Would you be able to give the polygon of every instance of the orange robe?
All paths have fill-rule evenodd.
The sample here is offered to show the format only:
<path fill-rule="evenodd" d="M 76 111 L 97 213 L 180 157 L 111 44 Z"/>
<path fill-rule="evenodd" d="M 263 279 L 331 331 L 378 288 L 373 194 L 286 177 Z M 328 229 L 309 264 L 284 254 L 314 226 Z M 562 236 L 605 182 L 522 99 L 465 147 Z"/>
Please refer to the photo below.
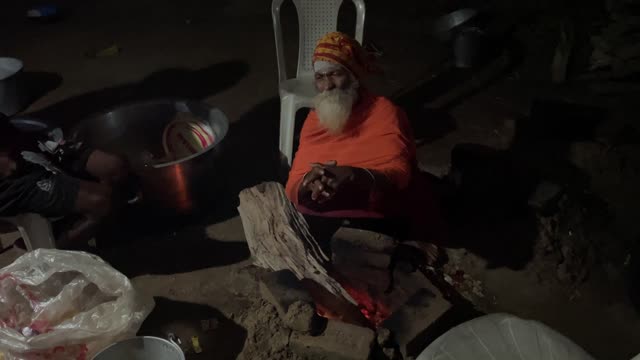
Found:
<path fill-rule="evenodd" d="M 286 188 L 287 196 L 302 212 L 313 213 L 299 204 L 298 197 L 298 190 L 304 176 L 310 169 L 310 164 L 314 162 L 323 163 L 333 160 L 337 161 L 338 166 L 349 166 L 368 169 L 383 174 L 392 188 L 384 193 L 369 194 L 369 201 L 365 204 L 354 204 L 353 209 L 345 208 L 337 212 L 328 212 L 322 215 L 340 217 L 380 217 L 397 214 L 401 195 L 407 192 L 416 169 L 416 149 L 408 120 L 404 111 L 385 98 L 362 92 L 360 101 L 354 108 L 346 128 L 341 134 L 335 135 L 331 134 L 321 126 L 315 111 L 311 111 L 302 128 L 299 148 L 294 158 Z"/>

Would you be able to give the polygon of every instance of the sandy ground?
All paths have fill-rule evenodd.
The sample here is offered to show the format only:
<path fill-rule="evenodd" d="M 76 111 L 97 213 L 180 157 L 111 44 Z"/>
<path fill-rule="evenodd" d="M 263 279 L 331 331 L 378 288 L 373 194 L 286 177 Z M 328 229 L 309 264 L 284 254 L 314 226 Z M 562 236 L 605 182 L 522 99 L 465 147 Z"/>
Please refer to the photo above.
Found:
<path fill-rule="evenodd" d="M 0 54 L 21 58 L 40 84 L 40 95 L 27 111 L 43 117 L 71 123 L 95 111 L 123 102 L 161 96 L 177 96 L 201 99 L 222 109 L 230 118 L 250 154 L 274 154 L 277 148 L 277 71 L 268 2 L 252 0 L 206 2 L 197 0 L 167 1 L 113 1 L 96 3 L 69 0 L 60 2 L 68 11 L 60 23 L 37 24 L 24 21 L 22 1 L 4 1 L 0 21 L 12 31 L 0 39 Z M 214 203 L 210 214 L 164 226 L 153 226 L 119 241 L 100 255 L 133 279 L 142 291 L 159 298 L 157 310 L 147 326 L 147 333 L 161 333 L 168 327 L 189 333 L 197 332 L 200 319 L 217 318 L 221 328 L 209 334 L 200 333 L 205 349 L 215 348 L 219 359 L 294 358 L 285 348 L 286 339 L 274 338 L 283 332 L 263 330 L 279 326 L 273 309 L 258 299 L 255 269 L 250 268 L 241 224 L 232 203 Z M 483 283 L 485 297 L 479 301 L 486 312 L 506 312 L 542 321 L 568 336 L 599 359 L 627 359 L 640 351 L 640 320 L 617 286 L 603 292 L 608 278 L 597 275 L 588 283 L 576 289 L 538 278 L 529 265 L 516 271 L 503 266 L 490 268 L 482 257 L 458 250 L 453 254 L 460 266 Z M 553 93 L 535 82 L 522 86 L 520 73 L 515 72 L 446 109 L 448 113 L 417 119 L 417 134 L 427 138 L 419 150 L 421 167 L 441 176 L 448 171 L 451 147 L 460 142 L 472 142 L 505 149 L 514 134 L 510 122 L 520 114 L 526 113 L 533 93 L 542 90 Z M 427 35 L 425 20 L 429 18 L 430 6 L 416 2 L 418 11 L 387 7 L 386 3 L 369 0 L 365 39 L 374 42 L 386 52 L 382 59 L 387 78 L 378 88 L 388 95 L 404 89 L 411 90 L 403 99 L 415 107 L 427 102 L 443 92 L 451 85 L 415 88 L 440 70 L 443 49 Z M 246 186 L 274 176 L 268 165 L 238 154 L 229 154 L 250 176 L 239 181 Z M 85 57 L 85 52 L 116 44 L 122 51 L 116 56 L 93 59 Z M 295 33 L 288 31 L 288 55 L 295 55 Z M 5 264 L 20 253 L 13 250 L 0 256 L 0 264 Z M 295 28 L 295 22 L 287 20 L 288 29 Z M 292 8 L 284 8 L 290 19 Z M 527 73 L 528 78 L 536 78 L 536 73 Z M 247 316 L 253 311 L 260 316 Z M 349 28 L 348 21 L 340 27 Z"/>

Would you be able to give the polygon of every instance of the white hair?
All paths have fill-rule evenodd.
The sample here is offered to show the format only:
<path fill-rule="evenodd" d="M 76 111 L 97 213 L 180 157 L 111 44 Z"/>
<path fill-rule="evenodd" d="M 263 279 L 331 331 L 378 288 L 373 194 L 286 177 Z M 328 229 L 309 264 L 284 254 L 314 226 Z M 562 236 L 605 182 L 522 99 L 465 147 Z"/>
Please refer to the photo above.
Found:
<path fill-rule="evenodd" d="M 332 134 L 338 134 L 343 131 L 351 115 L 352 109 L 358 98 L 357 83 L 353 83 L 349 88 L 344 90 L 335 88 L 318 94 L 314 97 L 314 105 L 316 113 L 321 124 L 324 127 Z"/>

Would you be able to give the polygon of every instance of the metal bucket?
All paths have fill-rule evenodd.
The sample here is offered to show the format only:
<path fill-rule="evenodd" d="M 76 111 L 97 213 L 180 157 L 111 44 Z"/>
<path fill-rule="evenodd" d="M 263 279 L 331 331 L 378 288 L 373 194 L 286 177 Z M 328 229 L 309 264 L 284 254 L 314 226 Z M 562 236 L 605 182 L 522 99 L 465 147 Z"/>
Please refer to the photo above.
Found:
<path fill-rule="evenodd" d="M 224 171 L 220 154 L 229 125 L 227 117 L 218 109 L 197 101 L 165 100 L 155 100 L 121 106 L 82 121 L 73 131 L 77 137 L 90 146 L 121 155 L 128 159 L 141 182 L 144 204 L 160 212 L 187 213 L 201 205 L 209 195 L 213 193 L 224 177 Z M 141 155 L 145 153 L 163 154 L 162 135 L 166 125 L 174 118 L 177 112 L 189 112 L 208 123 L 215 134 L 215 143 L 196 154 L 174 161 L 155 163 L 144 163 Z"/>
<path fill-rule="evenodd" d="M 22 74 L 23 74 L 23 62 L 14 58 L 0 57 L 0 112 L 6 116 L 12 116 L 25 108 L 28 102 L 28 96 L 27 91 Z"/>
<path fill-rule="evenodd" d="M 454 30 L 462 25 L 467 23 L 473 19 L 478 15 L 478 10 L 471 8 L 463 8 L 442 16 L 436 20 L 433 26 L 434 33 L 439 40 L 443 41 L 447 41 L 451 40 Z"/>
<path fill-rule="evenodd" d="M 92 360 L 185 360 L 184 354 L 178 345 L 170 341 L 161 338 L 153 337 L 137 337 L 118 342 L 108 347 L 97 354 Z"/>
<path fill-rule="evenodd" d="M 467 27 L 459 30 L 454 40 L 453 47 L 455 62 L 455 66 L 458 68 L 471 68 L 481 63 L 485 59 L 488 49 L 485 32 L 481 29 L 477 27 Z"/>

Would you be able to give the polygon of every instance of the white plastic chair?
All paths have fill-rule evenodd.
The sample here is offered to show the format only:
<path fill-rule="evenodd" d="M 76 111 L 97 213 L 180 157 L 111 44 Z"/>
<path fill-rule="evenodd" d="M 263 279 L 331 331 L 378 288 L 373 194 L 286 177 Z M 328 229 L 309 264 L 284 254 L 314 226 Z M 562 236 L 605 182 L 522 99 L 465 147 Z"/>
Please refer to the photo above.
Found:
<path fill-rule="evenodd" d="M 51 222 L 46 218 L 38 214 L 32 213 L 26 213 L 13 217 L 0 217 L 0 220 L 8 222 L 16 226 L 26 246 L 28 251 L 30 251 L 41 248 L 47 248 L 51 249 L 55 248 L 55 242 Z"/>
<path fill-rule="evenodd" d="M 324 35 L 337 29 L 337 22 L 339 10 L 344 0 L 293 0 L 297 10 L 299 26 L 299 48 L 297 72 L 296 77 L 291 79 L 287 77 L 283 38 L 280 19 L 280 9 L 284 0 L 272 0 L 272 15 L 275 38 L 279 79 L 279 91 L 281 102 L 280 129 L 279 149 L 286 158 L 290 166 L 293 156 L 293 142 L 296 112 L 300 109 L 306 107 L 311 107 L 314 95 L 312 57 L 317 41 Z M 356 22 L 355 39 L 362 44 L 365 16 L 365 7 L 364 0 L 352 0 L 356 7 Z"/>
<path fill-rule="evenodd" d="M 566 337 L 540 322 L 522 319 L 509 314 L 497 313 L 476 318 L 452 328 L 433 342 L 418 356 L 417 360 L 447 359 L 454 360 L 510 360 L 514 359 L 557 360 L 595 360 L 586 351 Z"/>

